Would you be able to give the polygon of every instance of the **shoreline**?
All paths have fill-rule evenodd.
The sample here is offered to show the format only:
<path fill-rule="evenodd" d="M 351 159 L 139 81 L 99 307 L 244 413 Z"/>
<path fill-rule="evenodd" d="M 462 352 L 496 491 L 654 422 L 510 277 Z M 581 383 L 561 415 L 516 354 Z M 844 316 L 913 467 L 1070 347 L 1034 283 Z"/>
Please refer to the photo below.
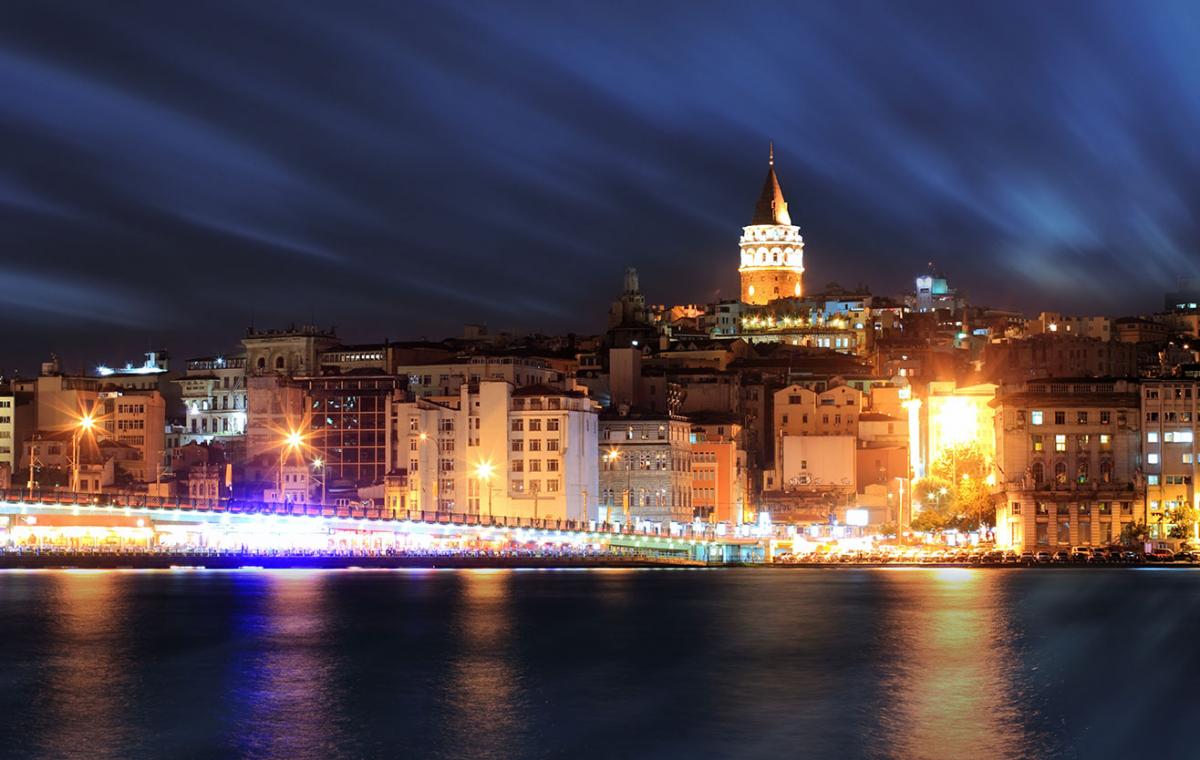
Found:
<path fill-rule="evenodd" d="M 711 563 L 682 559 L 570 557 L 368 556 L 307 556 L 303 555 L 255 556 L 224 555 L 202 556 L 178 554 L 76 554 L 45 553 L 0 555 L 0 570 L 164 570 L 311 569 L 334 570 L 465 569 L 557 569 L 754 568 L 784 570 L 921 569 L 1041 570 L 1046 569 L 1200 569 L 1197 563 L 1048 563 L 1026 564 L 1004 563 Z"/>
<path fill-rule="evenodd" d="M 654 568 L 702 568 L 710 565 L 696 561 L 639 558 L 547 557 L 319 556 L 292 555 L 264 556 L 215 555 L 207 556 L 160 554 L 45 554 L 0 555 L 0 570 L 76 569 L 83 570 L 145 570 L 256 569 L 545 569 Z"/>

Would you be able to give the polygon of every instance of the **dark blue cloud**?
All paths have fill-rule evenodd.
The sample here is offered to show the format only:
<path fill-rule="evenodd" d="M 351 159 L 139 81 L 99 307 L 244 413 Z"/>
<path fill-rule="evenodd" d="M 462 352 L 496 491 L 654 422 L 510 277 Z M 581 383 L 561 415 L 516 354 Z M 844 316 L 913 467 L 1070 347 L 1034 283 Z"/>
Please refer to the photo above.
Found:
<path fill-rule="evenodd" d="M 1176 277 L 1199 275 L 1200 144 L 1194 138 L 1200 118 L 1200 8 L 1193 3 L 1019 2 L 988 4 L 830 2 L 791 7 L 737 3 L 282 3 L 11 3 L 0 10 L 0 226 L 6 233 L 0 261 L 0 319 L 19 328 L 10 350 L 24 362 L 50 347 L 95 355 L 144 347 L 150 341 L 188 352 L 227 349 L 245 324 L 320 319 L 361 340 L 452 332 L 464 321 L 556 331 L 598 329 L 625 265 L 638 265 L 650 298 L 663 302 L 703 301 L 736 292 L 736 239 L 758 193 L 767 139 L 775 139 L 783 187 L 806 238 L 810 284 L 864 282 L 879 292 L 900 291 L 932 259 L 978 301 L 1013 308 L 1122 313 L 1152 310 Z M 81 313 L 93 318 L 73 331 L 66 326 Z"/>

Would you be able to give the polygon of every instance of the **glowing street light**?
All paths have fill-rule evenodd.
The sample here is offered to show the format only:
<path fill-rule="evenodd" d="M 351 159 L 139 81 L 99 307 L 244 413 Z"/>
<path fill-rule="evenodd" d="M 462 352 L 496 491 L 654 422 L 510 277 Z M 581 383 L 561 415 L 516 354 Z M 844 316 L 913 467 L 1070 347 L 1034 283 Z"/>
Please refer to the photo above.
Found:
<path fill-rule="evenodd" d="M 92 412 L 82 416 L 78 422 L 72 437 L 72 478 L 71 491 L 78 494 L 80 487 L 80 465 L 79 444 L 80 438 L 83 434 L 92 432 L 95 426 L 95 420 Z"/>
<path fill-rule="evenodd" d="M 482 461 L 476 465 L 475 472 L 477 479 L 485 483 L 488 490 L 488 510 L 489 518 L 492 518 L 492 503 L 493 489 L 491 483 L 494 473 L 494 467 L 490 462 Z"/>
<path fill-rule="evenodd" d="M 290 429 L 284 435 L 280 449 L 280 455 L 278 472 L 277 495 L 280 502 L 287 501 L 284 497 L 284 467 L 289 456 L 294 452 L 301 449 L 304 444 L 304 435 L 300 430 Z"/>
<path fill-rule="evenodd" d="M 632 497 L 631 476 L 632 472 L 632 465 L 630 461 L 629 465 L 626 469 L 626 488 L 623 497 L 623 512 L 625 525 L 629 525 L 630 511 Z M 611 448 L 604 457 L 615 467 L 621 456 L 621 451 L 615 448 Z"/>

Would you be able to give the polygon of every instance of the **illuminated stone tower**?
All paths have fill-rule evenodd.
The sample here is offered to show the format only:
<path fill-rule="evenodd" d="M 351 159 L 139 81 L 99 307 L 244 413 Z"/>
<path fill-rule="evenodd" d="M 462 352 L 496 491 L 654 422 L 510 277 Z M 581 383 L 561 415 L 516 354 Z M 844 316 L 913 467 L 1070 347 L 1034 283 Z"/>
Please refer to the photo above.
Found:
<path fill-rule="evenodd" d="M 740 241 L 741 261 L 739 269 L 741 284 L 741 301 L 747 304 L 762 305 L 778 299 L 802 296 L 803 260 L 803 240 L 799 232 L 799 227 L 792 224 L 778 179 L 775 172 L 772 145 L 770 151 L 769 170 L 750 225 L 744 227 Z"/>

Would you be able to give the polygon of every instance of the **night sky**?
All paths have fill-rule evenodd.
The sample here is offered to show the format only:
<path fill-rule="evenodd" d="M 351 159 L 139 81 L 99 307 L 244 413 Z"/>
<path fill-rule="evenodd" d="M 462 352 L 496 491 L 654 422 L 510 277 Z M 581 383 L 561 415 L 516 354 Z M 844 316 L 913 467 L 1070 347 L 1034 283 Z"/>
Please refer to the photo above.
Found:
<path fill-rule="evenodd" d="M 317 320 L 352 342 L 457 335 L 464 321 L 549 332 L 600 331 L 626 265 L 637 266 L 650 301 L 676 304 L 736 296 L 737 236 L 749 219 L 765 172 L 768 139 L 774 139 L 780 180 L 805 239 L 808 289 L 833 281 L 899 293 L 932 260 L 976 302 L 1009 308 L 1119 314 L 1154 311 L 1176 277 L 1200 275 L 1200 3 L 1066 2 L 595 2 L 585 3 L 13 2 L 0 6 L 0 362 L 24 368 L 56 349 L 70 367 L 134 359 L 149 346 L 165 346 L 178 357 L 231 350 L 245 328 Z"/>

